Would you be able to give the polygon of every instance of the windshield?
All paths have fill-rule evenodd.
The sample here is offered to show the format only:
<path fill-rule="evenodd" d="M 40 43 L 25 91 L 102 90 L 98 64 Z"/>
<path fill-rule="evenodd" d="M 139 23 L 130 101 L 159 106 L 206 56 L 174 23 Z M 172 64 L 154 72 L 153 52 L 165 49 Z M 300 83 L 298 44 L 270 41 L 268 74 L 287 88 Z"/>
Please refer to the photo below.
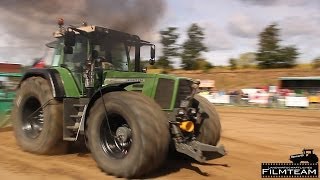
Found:
<path fill-rule="evenodd" d="M 72 53 L 64 53 L 63 65 L 72 71 L 77 71 L 83 68 L 84 61 L 90 58 L 94 59 L 95 65 L 97 67 L 101 67 L 106 70 L 127 71 L 132 71 L 141 72 L 140 61 L 141 49 L 144 49 L 141 47 L 153 46 L 149 42 L 141 40 L 138 38 L 126 37 L 127 34 L 123 34 L 124 36 L 115 33 L 114 35 L 109 35 L 105 33 L 95 32 L 95 33 L 83 35 L 76 35 L 75 41 L 75 45 L 71 47 L 70 52 Z"/>
<path fill-rule="evenodd" d="M 121 71 L 127 71 L 129 70 L 130 56 L 127 56 L 127 53 L 125 43 L 121 43 L 117 42 L 119 43 L 107 43 L 109 44 L 103 43 L 95 45 L 94 45 L 93 49 L 94 53 L 96 53 L 101 64 L 104 69 L 109 69 Z"/>

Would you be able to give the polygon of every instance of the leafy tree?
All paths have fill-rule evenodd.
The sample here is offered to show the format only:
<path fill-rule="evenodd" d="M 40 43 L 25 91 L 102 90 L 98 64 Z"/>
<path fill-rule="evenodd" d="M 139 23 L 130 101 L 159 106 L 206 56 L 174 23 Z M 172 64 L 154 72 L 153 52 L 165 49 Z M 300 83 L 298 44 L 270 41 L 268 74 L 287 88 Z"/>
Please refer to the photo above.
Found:
<path fill-rule="evenodd" d="M 293 46 L 286 46 L 288 47 L 284 47 L 279 50 L 279 57 L 280 57 L 277 63 L 277 67 L 282 68 L 291 68 L 295 66 L 296 64 L 296 60 L 299 54 L 297 48 Z"/>
<path fill-rule="evenodd" d="M 229 65 L 231 70 L 233 70 L 237 69 L 237 60 L 234 58 L 230 58 L 229 61 Z"/>
<path fill-rule="evenodd" d="M 160 31 L 161 37 L 161 43 L 163 47 L 162 50 L 163 54 L 159 59 L 156 64 L 157 67 L 164 68 L 172 68 L 170 59 L 174 57 L 178 56 L 178 47 L 176 43 L 177 39 L 178 39 L 179 35 L 176 31 L 177 31 L 177 28 L 175 27 L 168 27 L 166 30 Z"/>
<path fill-rule="evenodd" d="M 275 67 L 275 63 L 277 62 L 279 58 L 278 56 L 278 52 L 280 48 L 279 43 L 280 39 L 279 38 L 279 29 L 276 24 L 271 24 L 262 32 L 259 35 L 260 40 L 259 41 L 259 49 L 257 55 L 258 66 L 261 68 L 271 68 Z"/>
<path fill-rule="evenodd" d="M 238 60 L 237 61 L 237 65 L 242 68 L 247 68 L 251 67 L 255 65 L 256 58 L 256 54 L 252 52 L 246 52 L 248 53 L 244 53 L 240 55 Z"/>
<path fill-rule="evenodd" d="M 197 69 L 202 70 L 206 72 L 210 69 L 214 67 L 211 63 L 202 58 L 201 58 L 197 60 L 196 63 L 196 68 L 194 69 Z"/>
<path fill-rule="evenodd" d="M 320 57 L 318 57 L 314 59 L 312 63 L 312 67 L 315 69 L 320 69 Z"/>
<path fill-rule="evenodd" d="M 280 40 L 279 37 L 279 33 L 280 29 L 277 26 L 277 24 L 271 24 L 264 29 L 264 31 L 259 34 L 259 48 L 257 53 L 257 57 L 256 59 L 260 68 L 278 68 L 291 67 L 295 66 L 296 62 L 296 58 L 297 58 L 299 54 L 297 50 L 298 49 L 293 46 L 281 47 L 279 44 Z"/>
<path fill-rule="evenodd" d="M 171 63 L 167 57 L 161 56 L 156 62 L 154 66 L 157 68 L 162 68 L 164 69 L 171 68 Z"/>
<path fill-rule="evenodd" d="M 186 70 L 188 70 L 197 69 L 197 65 L 196 61 L 200 58 L 202 52 L 206 52 L 207 51 L 207 47 L 205 46 L 203 42 L 204 38 L 204 34 L 203 29 L 195 23 L 193 23 L 189 28 L 187 31 L 188 39 L 182 44 L 183 51 L 181 55 L 182 63 L 182 67 Z"/>

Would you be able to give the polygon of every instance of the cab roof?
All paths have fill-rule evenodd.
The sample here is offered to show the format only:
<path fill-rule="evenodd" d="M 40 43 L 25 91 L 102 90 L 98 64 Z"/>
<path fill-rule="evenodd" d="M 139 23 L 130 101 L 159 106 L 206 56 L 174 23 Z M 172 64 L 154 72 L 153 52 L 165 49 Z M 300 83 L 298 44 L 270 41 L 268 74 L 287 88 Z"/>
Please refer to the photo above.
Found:
<path fill-rule="evenodd" d="M 70 25 L 67 29 L 69 28 L 69 29 L 73 30 L 76 34 L 80 34 L 84 35 L 89 36 L 92 34 L 104 34 L 115 39 L 124 40 L 128 41 L 130 44 L 130 42 L 135 44 L 138 43 L 141 45 L 153 45 L 149 42 L 144 40 L 141 40 L 139 36 L 130 34 L 123 32 L 103 27 L 90 25 L 82 26 L 78 27 Z M 55 38 L 58 38 L 63 37 L 64 33 L 65 30 L 59 30 L 61 31 L 57 31 L 53 34 Z"/>

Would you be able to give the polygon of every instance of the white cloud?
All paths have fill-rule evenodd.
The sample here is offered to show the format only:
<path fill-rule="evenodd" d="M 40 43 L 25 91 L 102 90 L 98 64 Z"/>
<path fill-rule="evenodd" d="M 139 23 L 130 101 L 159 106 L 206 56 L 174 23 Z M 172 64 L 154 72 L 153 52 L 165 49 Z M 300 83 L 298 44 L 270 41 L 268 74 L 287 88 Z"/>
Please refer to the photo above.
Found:
<path fill-rule="evenodd" d="M 238 14 L 233 16 L 232 16 L 228 23 L 227 27 L 230 33 L 236 36 L 242 37 L 245 38 L 255 38 L 262 29 L 259 22 L 258 21 L 253 19 L 246 15 L 242 14 Z"/>
<path fill-rule="evenodd" d="M 320 35 L 320 28 L 319 30 L 320 24 L 320 18 L 315 17 L 291 16 L 292 17 L 283 18 L 285 19 L 279 21 L 279 23 L 281 30 L 282 33 L 281 34 L 286 37 L 303 36 L 315 36 L 315 37 Z"/>
<path fill-rule="evenodd" d="M 201 22 L 199 23 L 201 27 L 203 27 L 205 31 L 205 42 L 209 49 L 209 51 L 224 50 L 232 49 L 234 46 L 231 39 L 230 35 L 228 33 L 218 26 L 216 26 L 213 22 L 205 21 L 206 22 Z"/>
<path fill-rule="evenodd" d="M 303 63 L 309 62 L 314 58 L 320 55 L 319 49 L 320 43 L 320 38 L 319 40 L 320 32 L 320 17 L 316 16 L 290 16 L 292 17 L 287 17 L 279 21 L 280 33 L 281 37 L 280 37 L 282 41 L 281 44 L 286 45 L 295 45 L 300 53 L 301 53 L 299 57 L 299 62 Z"/>
<path fill-rule="evenodd" d="M 307 4 L 311 2 L 316 2 L 319 0 L 241 0 L 241 1 L 246 3 L 249 4 L 263 6 L 299 6 Z"/>

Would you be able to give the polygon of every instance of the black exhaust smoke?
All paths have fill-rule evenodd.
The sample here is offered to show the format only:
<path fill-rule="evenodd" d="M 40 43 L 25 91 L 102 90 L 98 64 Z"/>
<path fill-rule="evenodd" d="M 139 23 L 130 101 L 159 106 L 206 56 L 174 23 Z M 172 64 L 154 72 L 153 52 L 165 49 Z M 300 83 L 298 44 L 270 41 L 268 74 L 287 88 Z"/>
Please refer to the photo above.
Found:
<path fill-rule="evenodd" d="M 0 57 L 9 59 L 13 57 L 17 60 L 16 50 L 8 50 L 15 47 L 21 50 L 19 53 L 29 53 L 35 56 L 35 52 L 43 52 L 43 44 L 52 40 L 52 32 L 58 29 L 56 20 L 61 17 L 65 19 L 65 25 L 72 24 L 79 25 L 84 21 L 93 24 L 99 25 L 118 30 L 140 35 L 143 38 L 152 40 L 152 35 L 153 29 L 163 15 L 166 5 L 164 0 L 68 0 L 19 0 L 0 0 L 0 33 L 5 34 L 5 38 L 0 36 Z M 25 48 L 25 50 L 20 49 Z"/>

